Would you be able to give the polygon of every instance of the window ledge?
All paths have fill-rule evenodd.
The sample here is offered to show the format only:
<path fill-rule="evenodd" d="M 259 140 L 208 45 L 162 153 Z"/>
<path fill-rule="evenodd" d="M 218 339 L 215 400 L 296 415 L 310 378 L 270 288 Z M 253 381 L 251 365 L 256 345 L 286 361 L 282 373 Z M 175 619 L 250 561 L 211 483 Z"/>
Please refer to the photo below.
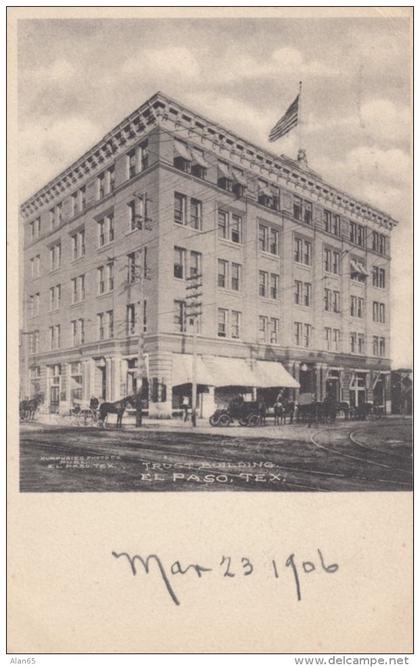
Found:
<path fill-rule="evenodd" d="M 107 250 L 113 246 L 115 242 L 115 238 L 114 240 L 105 244 L 104 245 L 97 248 L 97 252 L 102 252 Z"/>

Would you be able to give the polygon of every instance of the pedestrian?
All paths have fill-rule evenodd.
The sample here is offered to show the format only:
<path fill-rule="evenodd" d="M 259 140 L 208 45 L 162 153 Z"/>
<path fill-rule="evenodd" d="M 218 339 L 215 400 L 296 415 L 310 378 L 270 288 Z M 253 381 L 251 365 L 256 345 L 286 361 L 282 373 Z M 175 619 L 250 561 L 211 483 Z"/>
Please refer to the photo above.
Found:
<path fill-rule="evenodd" d="M 190 402 L 189 401 L 189 397 L 185 395 L 183 398 L 182 402 L 182 406 L 184 417 L 184 422 L 187 422 L 188 420 L 188 415 Z"/>

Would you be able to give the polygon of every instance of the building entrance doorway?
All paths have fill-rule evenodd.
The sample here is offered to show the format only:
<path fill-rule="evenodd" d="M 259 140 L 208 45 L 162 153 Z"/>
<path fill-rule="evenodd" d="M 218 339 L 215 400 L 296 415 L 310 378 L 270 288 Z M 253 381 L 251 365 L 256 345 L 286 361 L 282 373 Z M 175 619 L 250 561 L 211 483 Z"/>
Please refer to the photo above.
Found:
<path fill-rule="evenodd" d="M 366 373 L 355 373 L 352 379 L 350 386 L 350 407 L 359 407 L 366 403 L 366 399 L 367 395 L 366 390 Z"/>
<path fill-rule="evenodd" d="M 50 386 L 50 412 L 54 414 L 58 413 L 59 409 L 60 389 L 59 385 L 54 385 Z"/>

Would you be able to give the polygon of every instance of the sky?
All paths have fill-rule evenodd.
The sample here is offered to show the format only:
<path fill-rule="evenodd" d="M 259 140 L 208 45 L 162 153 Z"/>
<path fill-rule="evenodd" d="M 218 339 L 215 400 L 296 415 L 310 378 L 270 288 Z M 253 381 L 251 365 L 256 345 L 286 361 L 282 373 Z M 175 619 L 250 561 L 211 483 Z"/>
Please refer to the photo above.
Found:
<path fill-rule="evenodd" d="M 410 26 L 407 17 L 384 18 L 379 11 L 377 16 L 358 18 L 237 18 L 75 19 L 21 19 L 18 26 L 18 61 L 19 195 L 22 201 L 55 176 L 155 92 L 162 91 L 263 148 L 296 157 L 297 139 L 296 130 L 275 143 L 268 143 L 269 131 L 297 94 L 299 80 L 303 81 L 302 112 L 302 142 L 307 152 L 309 165 L 330 183 L 392 215 L 400 223 L 392 235 L 392 295 L 391 314 L 393 367 L 412 366 L 412 254 L 411 75 Z"/>

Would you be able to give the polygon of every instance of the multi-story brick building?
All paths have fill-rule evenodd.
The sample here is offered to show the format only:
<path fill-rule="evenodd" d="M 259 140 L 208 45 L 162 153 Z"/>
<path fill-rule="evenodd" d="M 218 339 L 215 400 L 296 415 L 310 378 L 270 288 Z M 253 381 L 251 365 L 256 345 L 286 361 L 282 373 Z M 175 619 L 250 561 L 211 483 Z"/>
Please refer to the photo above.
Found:
<path fill-rule="evenodd" d="M 186 315 L 187 275 L 202 274 L 201 314 L 199 322 L 197 375 L 201 410 L 206 415 L 233 390 L 276 392 L 281 385 L 301 396 L 313 394 L 321 401 L 327 392 L 334 391 L 339 399 L 355 404 L 373 400 L 387 406 L 390 398 L 390 235 L 396 221 L 379 210 L 330 185 L 307 166 L 304 154 L 295 160 L 271 154 L 158 92 L 84 155 L 20 206 L 24 231 L 24 351 L 23 394 L 43 393 L 46 408 L 67 410 L 72 402 L 96 397 L 113 401 L 136 390 L 139 331 L 143 329 L 149 396 L 149 414 L 167 416 L 179 405 L 182 395 L 191 391 L 192 326 Z"/>

